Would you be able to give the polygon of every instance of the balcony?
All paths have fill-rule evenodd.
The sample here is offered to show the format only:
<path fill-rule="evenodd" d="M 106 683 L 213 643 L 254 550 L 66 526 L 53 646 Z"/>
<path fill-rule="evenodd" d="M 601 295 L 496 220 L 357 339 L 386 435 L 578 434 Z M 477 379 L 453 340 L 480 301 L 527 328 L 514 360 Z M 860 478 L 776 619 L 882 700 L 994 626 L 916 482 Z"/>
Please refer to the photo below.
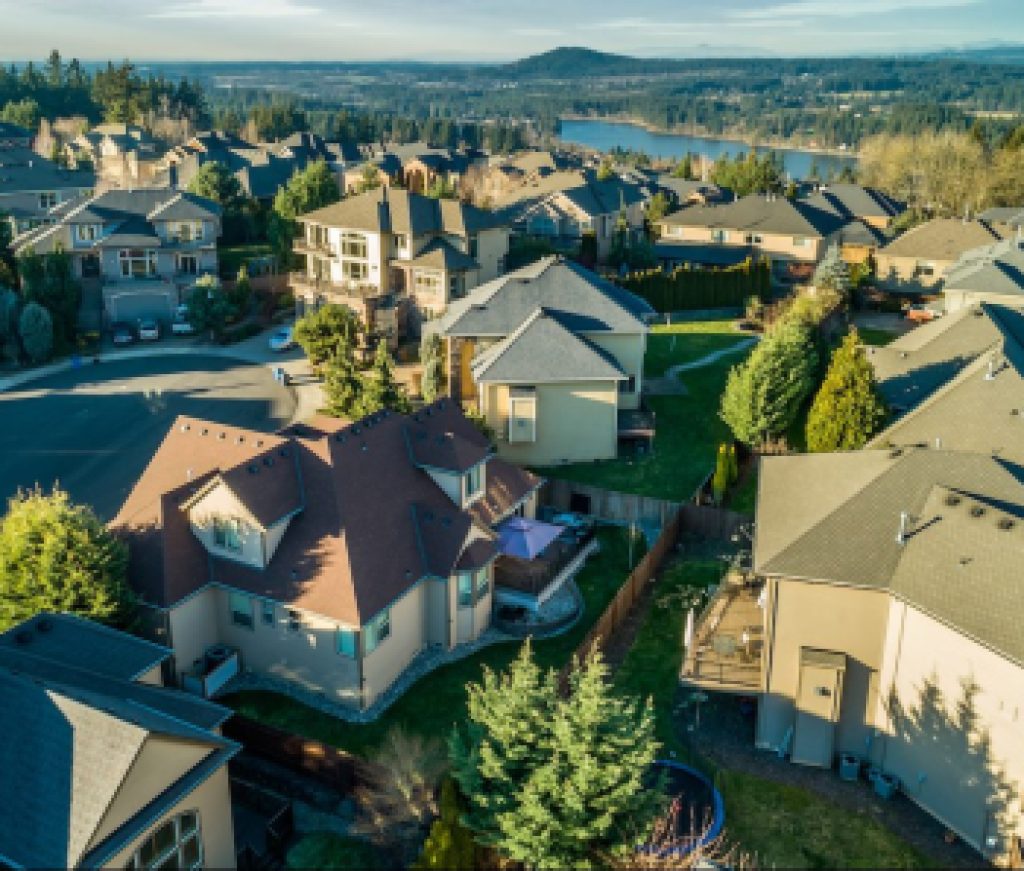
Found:
<path fill-rule="evenodd" d="M 296 253 L 303 254 L 311 254 L 330 258 L 336 255 L 327 241 L 319 242 L 309 240 L 305 238 L 299 238 L 293 241 L 293 249 Z"/>
<path fill-rule="evenodd" d="M 496 600 L 501 604 L 521 606 L 534 611 L 554 594 L 565 581 L 577 573 L 591 553 L 598 549 L 599 545 L 592 528 L 568 531 L 531 560 L 502 555 L 496 561 L 494 571 Z"/>
<path fill-rule="evenodd" d="M 311 291 L 329 298 L 333 295 L 364 300 L 373 299 L 388 294 L 385 290 L 368 282 L 353 281 L 335 282 L 327 278 L 316 276 L 311 276 L 303 272 L 291 272 L 289 276 L 289 285 L 297 290 Z"/>
<path fill-rule="evenodd" d="M 743 694 L 761 692 L 763 683 L 764 613 L 759 601 L 764 584 L 752 581 L 742 574 L 735 573 L 726 578 L 696 622 L 691 641 L 687 649 L 680 678 L 682 684 L 698 688 Z"/>

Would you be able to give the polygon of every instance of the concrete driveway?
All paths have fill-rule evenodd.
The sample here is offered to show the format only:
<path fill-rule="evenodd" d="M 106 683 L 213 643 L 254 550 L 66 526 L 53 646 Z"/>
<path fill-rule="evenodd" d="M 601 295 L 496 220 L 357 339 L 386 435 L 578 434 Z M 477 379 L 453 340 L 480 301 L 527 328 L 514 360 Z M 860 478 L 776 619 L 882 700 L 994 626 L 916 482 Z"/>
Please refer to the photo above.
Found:
<path fill-rule="evenodd" d="M 303 397 L 303 392 L 282 387 L 274 381 L 269 363 L 279 362 L 254 344 L 237 355 L 263 359 L 248 361 L 218 356 L 197 346 L 191 353 L 103 362 L 34 379 L 0 393 L 0 496 L 4 501 L 19 488 L 40 484 L 49 490 L 57 480 L 76 501 L 91 504 L 103 520 L 113 517 L 177 415 L 185 414 L 270 432 L 300 416 L 298 404 L 315 405 L 316 396 Z M 288 354 L 287 367 L 300 374 L 304 361 Z"/>

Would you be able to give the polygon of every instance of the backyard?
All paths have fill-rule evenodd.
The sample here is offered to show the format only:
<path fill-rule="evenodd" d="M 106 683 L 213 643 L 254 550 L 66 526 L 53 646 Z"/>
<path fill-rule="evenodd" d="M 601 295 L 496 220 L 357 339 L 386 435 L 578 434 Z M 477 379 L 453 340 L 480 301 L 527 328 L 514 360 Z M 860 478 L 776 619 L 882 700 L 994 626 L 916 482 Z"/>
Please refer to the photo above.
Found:
<path fill-rule="evenodd" d="M 861 867 L 911 868 L 934 867 L 933 863 L 872 816 L 843 807 L 804 788 L 781 783 L 736 770 L 715 767 L 709 760 L 695 756 L 687 740 L 687 726 L 693 717 L 680 692 L 678 678 L 682 662 L 685 615 L 698 593 L 721 580 L 725 564 L 720 558 L 687 558 L 673 564 L 662 573 L 652 594 L 647 615 L 626 658 L 614 677 L 616 687 L 625 693 L 654 699 L 657 734 L 665 756 L 680 759 L 713 775 L 726 803 L 726 833 L 728 840 L 756 858 L 759 867 L 814 868 Z"/>
<path fill-rule="evenodd" d="M 222 701 L 242 714 L 275 727 L 316 739 L 359 755 L 364 755 L 379 743 L 391 727 L 399 726 L 410 732 L 446 738 L 455 722 L 463 718 L 466 705 L 466 683 L 479 681 L 484 665 L 495 670 L 505 669 L 518 652 L 519 643 L 510 642 L 490 646 L 464 659 L 438 669 L 418 681 L 375 722 L 367 725 L 352 724 L 298 702 L 286 696 L 268 692 L 243 692 L 225 697 Z M 629 575 L 629 533 L 623 527 L 610 527 L 599 530 L 601 547 L 575 579 L 585 602 L 584 615 L 571 630 L 557 637 L 533 643 L 540 666 L 558 669 L 565 665 L 589 629 Z M 638 562 L 644 551 L 642 540 L 637 539 L 632 549 L 633 563 Z"/>
<path fill-rule="evenodd" d="M 614 460 L 574 464 L 540 470 L 544 475 L 620 491 L 676 501 L 688 500 L 713 468 L 717 446 L 730 438 L 728 430 L 718 416 L 719 403 L 729 369 L 745 357 L 746 350 L 717 359 L 706 365 L 681 373 L 679 377 L 685 392 L 680 395 L 650 396 L 647 402 L 656 415 L 656 433 L 653 454 L 633 456 L 626 453 Z M 730 348 L 749 338 L 736 331 L 732 321 L 701 321 L 654 327 L 649 339 L 644 371 L 648 376 L 659 377 L 672 365 L 688 363 L 715 352 Z"/>

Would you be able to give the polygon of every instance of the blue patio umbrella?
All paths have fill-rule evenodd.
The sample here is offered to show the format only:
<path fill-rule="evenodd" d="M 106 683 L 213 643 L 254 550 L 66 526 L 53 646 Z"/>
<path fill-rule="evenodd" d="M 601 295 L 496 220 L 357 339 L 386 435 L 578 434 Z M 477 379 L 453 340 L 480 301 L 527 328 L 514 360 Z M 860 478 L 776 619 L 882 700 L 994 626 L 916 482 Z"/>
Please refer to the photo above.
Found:
<path fill-rule="evenodd" d="M 499 550 L 501 554 L 525 560 L 533 560 L 564 532 L 565 527 L 520 517 L 512 517 L 501 523 L 497 528 L 499 535 Z"/>

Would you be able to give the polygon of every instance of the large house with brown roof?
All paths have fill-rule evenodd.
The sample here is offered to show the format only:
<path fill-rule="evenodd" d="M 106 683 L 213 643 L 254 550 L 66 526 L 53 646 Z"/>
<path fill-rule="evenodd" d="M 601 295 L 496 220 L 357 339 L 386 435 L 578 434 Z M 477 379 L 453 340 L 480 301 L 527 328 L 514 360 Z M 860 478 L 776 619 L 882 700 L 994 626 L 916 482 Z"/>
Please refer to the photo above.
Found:
<path fill-rule="evenodd" d="M 270 435 L 179 417 L 111 525 L 131 546 L 130 580 L 146 607 L 156 638 L 173 649 L 177 674 L 185 684 L 208 685 L 211 651 L 226 645 L 239 668 L 292 684 L 356 711 L 370 706 L 426 647 L 450 650 L 477 639 L 490 625 L 497 536 L 491 527 L 518 511 L 532 516 L 539 478 L 493 456 L 489 443 L 450 400 L 442 399 L 411 416 L 381 412 L 352 424 L 324 418 Z"/>

